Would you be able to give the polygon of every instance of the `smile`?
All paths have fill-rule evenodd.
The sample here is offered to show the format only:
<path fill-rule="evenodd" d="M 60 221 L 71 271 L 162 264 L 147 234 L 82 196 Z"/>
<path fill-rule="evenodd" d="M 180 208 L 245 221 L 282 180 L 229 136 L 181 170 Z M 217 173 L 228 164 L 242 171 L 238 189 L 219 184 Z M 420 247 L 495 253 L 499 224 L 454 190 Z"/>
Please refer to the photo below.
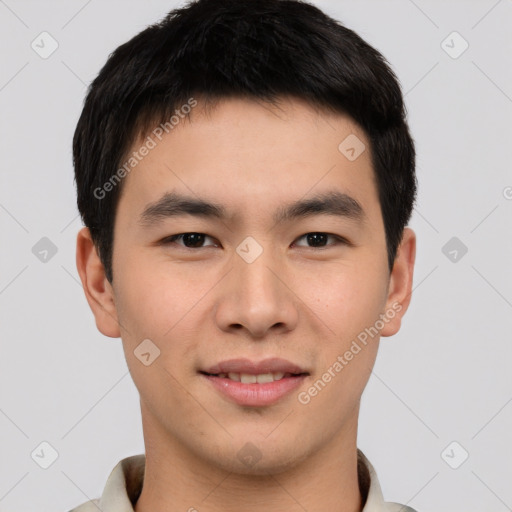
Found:
<path fill-rule="evenodd" d="M 214 376 L 221 378 L 227 378 L 233 381 L 240 382 L 244 384 L 252 384 L 256 383 L 261 384 L 277 381 L 285 378 L 294 376 L 290 373 L 278 372 L 264 373 L 255 375 L 253 374 L 233 372 L 228 373 L 220 373 Z"/>
<path fill-rule="evenodd" d="M 200 372 L 200 375 L 206 379 L 220 395 L 239 405 L 257 407 L 268 406 L 274 404 L 283 399 L 302 384 L 308 375 L 303 373 L 301 374 L 295 374 L 279 372 L 262 374 L 230 373 L 211 374 Z"/>

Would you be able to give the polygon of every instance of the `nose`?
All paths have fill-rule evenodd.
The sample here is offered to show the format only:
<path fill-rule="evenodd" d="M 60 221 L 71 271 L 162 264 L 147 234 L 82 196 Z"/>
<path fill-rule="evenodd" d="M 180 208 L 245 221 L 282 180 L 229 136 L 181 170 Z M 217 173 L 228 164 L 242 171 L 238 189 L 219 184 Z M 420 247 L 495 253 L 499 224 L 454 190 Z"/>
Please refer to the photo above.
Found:
<path fill-rule="evenodd" d="M 233 332 L 245 330 L 251 338 L 263 338 L 271 333 L 283 333 L 294 329 L 298 321 L 298 311 L 297 307 L 300 301 L 293 292 L 293 285 L 290 273 L 286 271 L 286 265 L 278 260 L 278 256 L 271 250 L 264 249 L 260 256 L 252 262 L 247 261 L 238 254 L 234 254 L 232 269 L 220 283 L 215 313 L 215 319 L 219 328 L 227 332 Z"/>

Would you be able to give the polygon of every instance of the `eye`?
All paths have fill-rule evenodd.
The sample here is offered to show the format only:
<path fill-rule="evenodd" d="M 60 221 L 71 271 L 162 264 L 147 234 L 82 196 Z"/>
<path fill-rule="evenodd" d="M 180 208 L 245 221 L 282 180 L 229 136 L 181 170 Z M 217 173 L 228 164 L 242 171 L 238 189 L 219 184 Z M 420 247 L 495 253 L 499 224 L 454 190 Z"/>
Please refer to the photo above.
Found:
<path fill-rule="evenodd" d="M 207 235 L 202 233 L 191 232 L 189 233 L 185 233 L 174 235 L 167 237 L 160 242 L 164 245 L 174 243 L 177 241 L 182 241 L 183 244 L 178 243 L 178 245 L 182 245 L 183 247 L 191 249 L 198 248 L 202 248 L 205 240 L 206 239 L 214 240 Z M 209 246 L 214 246 L 217 244 L 212 244 Z"/>
<path fill-rule="evenodd" d="M 203 233 L 191 232 L 173 235 L 165 238 L 160 243 L 164 245 L 175 244 L 179 245 L 187 249 L 196 249 L 208 247 L 218 247 L 217 243 L 213 243 L 205 246 L 204 243 L 206 239 L 214 240 L 213 238 Z M 307 233 L 298 238 L 297 240 L 305 239 L 307 243 L 313 245 L 306 245 L 306 247 L 320 249 L 341 244 L 346 245 L 351 245 L 349 241 L 339 236 L 328 233 L 320 232 L 310 232 L 312 233 Z M 299 247 L 304 247 L 304 245 L 294 242 L 295 245 Z M 328 244 L 327 242 L 329 238 L 333 240 L 333 243 Z"/>
<path fill-rule="evenodd" d="M 297 240 L 306 239 L 307 243 L 313 244 L 313 248 L 323 248 L 327 246 L 332 246 L 342 244 L 347 245 L 351 245 L 348 241 L 339 236 L 327 233 L 319 232 L 312 232 L 304 235 L 298 238 Z M 328 238 L 335 239 L 334 243 L 328 244 L 327 243 Z M 304 245 L 296 244 L 297 246 L 301 247 Z"/>

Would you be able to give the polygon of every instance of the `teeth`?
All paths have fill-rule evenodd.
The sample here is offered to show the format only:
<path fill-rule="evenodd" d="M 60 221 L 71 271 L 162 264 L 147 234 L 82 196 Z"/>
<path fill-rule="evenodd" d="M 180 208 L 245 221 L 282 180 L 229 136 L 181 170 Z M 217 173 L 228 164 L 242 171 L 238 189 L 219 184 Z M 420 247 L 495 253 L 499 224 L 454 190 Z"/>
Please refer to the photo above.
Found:
<path fill-rule="evenodd" d="M 272 373 L 266 373 L 268 374 L 263 374 L 257 375 L 256 379 L 258 383 L 264 383 L 273 382 L 274 380 Z"/>
<path fill-rule="evenodd" d="M 231 372 L 227 374 L 225 373 L 218 374 L 218 377 L 223 378 L 228 378 L 231 380 L 243 383 L 243 384 L 266 383 L 275 381 L 280 380 L 284 377 L 285 373 L 283 372 L 275 372 L 256 375 L 240 373 Z"/>

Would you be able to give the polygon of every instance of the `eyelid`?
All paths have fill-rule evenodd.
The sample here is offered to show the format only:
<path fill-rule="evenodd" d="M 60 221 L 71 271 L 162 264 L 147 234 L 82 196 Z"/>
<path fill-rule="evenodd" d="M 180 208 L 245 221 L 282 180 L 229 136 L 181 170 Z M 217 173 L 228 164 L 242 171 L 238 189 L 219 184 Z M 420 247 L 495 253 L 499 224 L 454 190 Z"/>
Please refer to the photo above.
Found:
<path fill-rule="evenodd" d="M 335 239 L 336 243 L 327 244 L 326 246 L 322 247 L 317 247 L 297 246 L 300 247 L 304 247 L 309 249 L 324 250 L 330 247 L 333 247 L 342 244 L 342 245 L 353 246 L 351 242 L 342 236 L 327 232 L 319 231 L 311 231 L 300 236 L 295 240 L 299 240 L 310 234 L 322 234 Z"/>
<path fill-rule="evenodd" d="M 211 236 L 204 233 L 198 232 L 184 232 L 178 234 L 167 236 L 162 239 L 158 242 L 158 245 L 165 245 L 175 243 L 184 249 L 189 250 L 195 251 L 197 249 L 184 246 L 184 245 L 177 243 L 175 239 L 183 240 L 183 235 L 194 234 L 203 235 L 207 238 L 214 240 L 216 239 Z M 202 247 L 198 248 L 201 249 L 208 247 L 212 247 L 218 244 L 209 245 Z"/>
<path fill-rule="evenodd" d="M 297 247 L 316 250 L 322 250 L 339 245 L 346 245 L 351 247 L 354 245 L 350 241 L 343 237 L 332 233 L 320 231 L 310 231 L 298 237 L 294 240 L 293 244 Z M 335 239 L 337 241 L 322 247 L 312 247 L 297 245 L 295 242 L 311 234 L 322 234 Z M 176 240 L 183 240 L 183 236 L 189 234 L 195 234 L 202 235 L 212 240 L 217 240 L 212 236 L 205 234 L 207 233 L 193 232 L 185 232 L 177 234 L 171 235 L 164 238 L 157 243 L 160 245 L 165 245 L 173 243 L 176 243 Z M 216 247 L 218 243 L 196 248 L 187 247 L 179 243 L 176 244 L 185 250 L 196 251 L 199 249 L 204 249 L 208 247 Z"/>

